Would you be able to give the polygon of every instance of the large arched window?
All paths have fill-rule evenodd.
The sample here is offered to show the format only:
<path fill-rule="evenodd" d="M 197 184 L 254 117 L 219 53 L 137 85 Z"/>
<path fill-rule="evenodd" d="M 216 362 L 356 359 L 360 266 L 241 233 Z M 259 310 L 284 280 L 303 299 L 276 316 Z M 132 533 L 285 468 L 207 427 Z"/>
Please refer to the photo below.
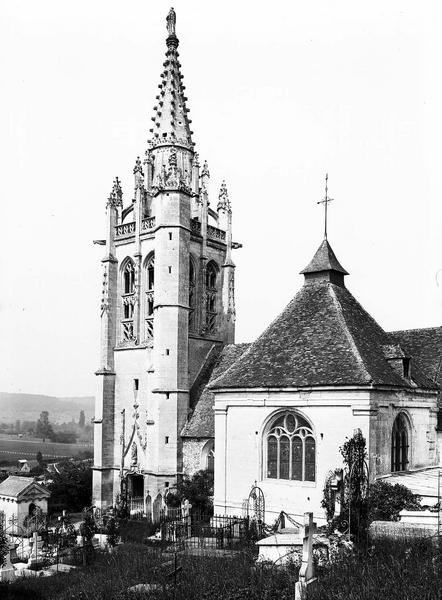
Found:
<path fill-rule="evenodd" d="M 206 270 L 206 278 L 205 282 L 206 286 L 206 329 L 207 333 L 215 333 L 217 328 L 217 310 L 218 278 L 218 269 L 215 263 L 212 261 L 208 263 Z"/>
<path fill-rule="evenodd" d="M 134 323 L 133 318 L 135 299 L 135 267 L 133 262 L 131 259 L 127 259 L 125 263 L 123 263 L 122 276 L 122 336 L 124 341 L 129 341 L 134 339 Z"/>
<path fill-rule="evenodd" d="M 193 260 L 190 256 L 189 259 L 189 331 L 195 331 L 195 296 L 196 276 L 196 272 Z"/>
<path fill-rule="evenodd" d="M 266 478 L 306 481 L 315 481 L 316 445 L 314 435 L 310 424 L 300 415 L 292 411 L 287 411 L 277 415 L 270 423 L 265 436 L 266 460 Z"/>
<path fill-rule="evenodd" d="M 153 315 L 154 311 L 154 270 L 155 260 L 153 253 L 147 257 L 145 264 L 146 281 L 145 324 L 145 339 L 148 340 L 153 339 L 154 325 Z"/>
<path fill-rule="evenodd" d="M 400 471 L 408 470 L 409 460 L 409 429 L 407 419 L 404 413 L 399 413 L 395 419 L 392 430 L 391 449 L 391 472 Z"/>

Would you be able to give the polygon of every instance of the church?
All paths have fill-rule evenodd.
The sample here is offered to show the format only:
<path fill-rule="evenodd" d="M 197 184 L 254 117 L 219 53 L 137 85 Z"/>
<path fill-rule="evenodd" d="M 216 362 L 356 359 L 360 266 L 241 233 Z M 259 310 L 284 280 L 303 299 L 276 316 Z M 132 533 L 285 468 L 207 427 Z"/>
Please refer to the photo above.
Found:
<path fill-rule="evenodd" d="M 101 304 L 101 341 L 94 424 L 93 504 L 104 509 L 124 497 L 130 508 L 156 519 L 168 493 L 179 478 L 202 469 L 214 470 L 214 512 L 240 515 L 252 485 L 261 489 L 270 522 L 282 510 L 297 516 L 310 509 L 320 521 L 324 515 L 320 505 L 327 474 L 342 464 L 339 447 L 359 428 L 367 440 L 371 479 L 394 472 L 406 472 L 439 465 L 437 437 L 442 344 L 442 328 L 385 332 L 354 298 L 344 282 L 348 274 L 333 252 L 326 235 L 309 264 L 303 269 L 304 285 L 280 316 L 251 344 L 235 344 L 235 265 L 231 254 L 242 245 L 232 239 L 232 209 L 226 184 L 222 184 L 215 203 L 209 192 L 210 173 L 206 162 L 201 166 L 192 136 L 179 55 L 175 13 L 172 8 L 167 17 L 166 53 L 145 158 L 135 160 L 133 200 L 124 205 L 121 184 L 116 178 L 106 205 L 106 232 Z"/>

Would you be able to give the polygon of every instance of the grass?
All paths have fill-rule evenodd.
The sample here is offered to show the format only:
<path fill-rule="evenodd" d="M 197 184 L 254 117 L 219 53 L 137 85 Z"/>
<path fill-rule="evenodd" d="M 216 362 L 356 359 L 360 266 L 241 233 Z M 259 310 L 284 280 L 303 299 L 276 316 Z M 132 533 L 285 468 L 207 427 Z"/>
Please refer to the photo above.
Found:
<path fill-rule="evenodd" d="M 38 451 L 41 451 L 45 461 L 49 461 L 62 457 L 70 457 L 76 455 L 81 451 L 94 449 L 92 444 L 72 444 L 54 443 L 46 440 L 43 444 L 43 441 L 38 439 L 24 439 L 16 438 L 12 437 L 0 437 L 0 459 L 8 462 L 12 461 L 15 465 L 18 459 L 23 459 L 34 460 Z"/>
<path fill-rule="evenodd" d="M 173 566 L 160 566 L 166 561 L 173 560 L 173 555 L 157 552 L 143 544 L 121 544 L 112 554 L 99 554 L 94 564 L 77 571 L 46 578 L 25 579 L 10 585 L 0 583 L 0 597 L 4 600 L 104 600 L 126 600 L 138 598 L 151 598 L 157 600 L 291 600 L 294 596 L 294 584 L 298 577 L 298 570 L 293 566 L 283 570 L 270 565 L 257 566 L 250 554 L 245 553 L 226 558 L 179 556 L 178 564 L 184 568 L 178 576 L 178 585 L 175 591 L 171 585 L 173 579 L 167 576 Z M 333 565 L 318 570 L 319 582 L 314 589 L 309 590 L 309 600 L 439 600 L 442 587 L 442 569 L 438 568 L 439 563 L 434 561 L 435 551 L 425 542 L 395 543 L 386 545 L 379 545 L 376 550 L 350 556 Z M 131 594 L 126 590 L 133 585 L 149 582 L 160 583 L 160 589 L 147 595 Z"/>

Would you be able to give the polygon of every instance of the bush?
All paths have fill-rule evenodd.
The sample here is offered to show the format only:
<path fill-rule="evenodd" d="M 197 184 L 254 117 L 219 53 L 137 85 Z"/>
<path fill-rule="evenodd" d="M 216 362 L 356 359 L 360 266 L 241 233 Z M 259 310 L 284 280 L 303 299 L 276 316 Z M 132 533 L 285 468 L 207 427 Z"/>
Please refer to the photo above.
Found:
<path fill-rule="evenodd" d="M 179 506 L 184 500 L 188 500 L 193 509 L 201 510 L 203 512 L 211 512 L 213 504 L 212 502 L 213 490 L 213 473 L 207 470 L 200 470 L 190 478 L 186 476 L 177 484 L 175 493 L 171 491 L 166 497 L 166 501 L 169 506 Z"/>
<path fill-rule="evenodd" d="M 385 481 L 376 481 L 370 488 L 368 502 L 369 521 L 379 520 L 388 521 L 398 521 L 400 511 L 405 509 L 408 510 L 422 510 L 420 503 L 421 497 L 414 494 L 405 486 L 398 484 L 392 485 Z"/>
<path fill-rule="evenodd" d="M 119 525 L 117 521 L 114 517 L 110 517 L 107 521 L 105 528 L 105 532 L 107 535 L 107 539 L 108 545 L 112 548 L 116 546 L 119 540 L 120 536 Z"/>

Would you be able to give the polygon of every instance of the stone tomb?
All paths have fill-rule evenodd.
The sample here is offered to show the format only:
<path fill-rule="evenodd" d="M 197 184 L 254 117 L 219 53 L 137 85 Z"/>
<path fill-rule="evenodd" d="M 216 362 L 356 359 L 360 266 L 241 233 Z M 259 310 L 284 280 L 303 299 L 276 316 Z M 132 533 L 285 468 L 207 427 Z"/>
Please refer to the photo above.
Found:
<path fill-rule="evenodd" d="M 6 523 L 14 523 L 18 534 L 23 526 L 26 517 L 32 515 L 35 509 L 39 508 L 43 513 L 47 513 L 48 503 L 48 499 L 51 493 L 44 487 L 35 481 L 32 477 L 14 476 L 10 476 L 0 484 L 0 509 L 5 515 Z"/>

